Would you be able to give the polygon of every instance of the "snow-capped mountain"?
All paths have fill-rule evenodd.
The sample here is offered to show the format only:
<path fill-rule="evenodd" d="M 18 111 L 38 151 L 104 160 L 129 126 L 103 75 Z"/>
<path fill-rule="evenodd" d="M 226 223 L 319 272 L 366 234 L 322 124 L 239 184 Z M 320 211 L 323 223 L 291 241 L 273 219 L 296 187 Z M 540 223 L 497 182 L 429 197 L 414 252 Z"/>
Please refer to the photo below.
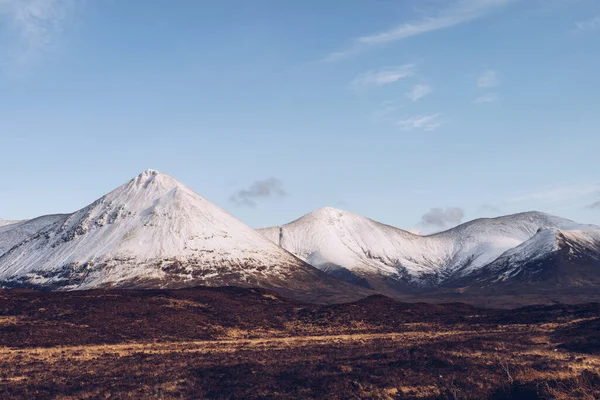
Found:
<path fill-rule="evenodd" d="M 175 288 L 202 285 L 226 285 L 267 287 L 304 300 L 352 300 L 369 293 L 368 289 L 390 294 L 420 291 L 438 288 L 469 290 L 527 283 L 553 282 L 557 286 L 590 284 L 600 286 L 600 227 L 580 224 L 539 212 L 530 212 L 496 218 L 475 220 L 433 235 L 421 236 L 351 213 L 331 208 L 320 209 L 284 226 L 254 230 L 169 176 L 152 170 L 148 170 L 74 214 L 45 216 L 25 221 L 0 221 L 0 287 L 22 287 L 63 290 L 102 288 Z"/>
<path fill-rule="evenodd" d="M 324 295 L 348 290 L 349 286 L 332 278 L 295 257 L 238 220 L 169 176 L 153 170 L 148 170 L 86 207 L 70 215 L 54 216 L 6 225 L 0 229 L 7 231 L 7 241 L 0 235 L 0 243 L 4 243 L 0 251 L 0 286 L 49 288 L 66 290 L 108 287 L 137 287 L 170 288 L 203 285 L 227 285 L 260 286 L 301 293 L 320 291 Z"/>
<path fill-rule="evenodd" d="M 600 229 L 587 226 L 577 230 L 561 230 L 554 228 L 541 228 L 533 237 L 516 247 L 508 250 L 495 260 L 467 278 L 473 289 L 488 289 L 500 288 L 507 285 L 513 288 L 517 286 L 533 286 L 544 289 L 549 286 L 567 288 L 596 287 L 600 286 Z M 454 283 L 459 286 L 463 283 L 464 278 Z"/>
<path fill-rule="evenodd" d="M 502 257 L 514 260 L 508 263 L 514 266 L 522 259 L 528 260 L 543 254 L 548 254 L 558 248 L 547 240 L 543 240 L 545 228 L 577 233 L 579 240 L 595 241 L 596 233 L 600 231 L 599 227 L 578 224 L 572 221 L 537 212 L 530 212 L 495 218 L 474 220 L 447 231 L 427 236 L 416 235 L 372 220 L 358 215 L 331 208 L 324 208 L 306 215 L 284 226 L 260 229 L 261 233 L 280 246 L 320 269 L 345 280 L 386 291 L 405 290 L 409 288 L 426 288 L 435 287 L 476 274 L 482 269 Z"/>
<path fill-rule="evenodd" d="M 49 215 L 29 220 L 19 221 L 0 221 L 0 256 L 10 249 L 24 240 L 32 236 L 40 230 L 47 226 L 52 224 L 64 217 L 64 215 Z"/>

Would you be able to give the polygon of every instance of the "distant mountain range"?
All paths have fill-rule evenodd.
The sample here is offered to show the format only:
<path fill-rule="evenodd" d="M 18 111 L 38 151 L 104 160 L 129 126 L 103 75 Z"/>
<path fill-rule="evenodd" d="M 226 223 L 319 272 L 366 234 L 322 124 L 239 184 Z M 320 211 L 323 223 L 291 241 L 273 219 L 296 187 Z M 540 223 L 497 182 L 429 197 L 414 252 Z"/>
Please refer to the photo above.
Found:
<path fill-rule="evenodd" d="M 80 290 L 98 288 L 179 288 L 197 286 L 237 286 L 269 288 L 302 300 L 325 302 L 353 300 L 375 292 L 393 295 L 439 290 L 480 293 L 505 293 L 523 290 L 553 290 L 600 289 L 600 227 L 580 224 L 539 212 L 531 212 L 490 219 L 478 219 L 434 235 L 420 236 L 354 214 L 331 208 L 320 209 L 283 226 L 254 230 L 169 176 L 153 170 L 148 170 L 74 214 L 45 216 L 25 221 L 0 221 L 0 287 L 52 290 Z"/>
<path fill-rule="evenodd" d="M 600 227 L 580 224 L 540 212 L 528 212 L 496 218 L 474 220 L 443 232 L 427 236 L 421 236 L 386 225 L 358 215 L 331 208 L 323 208 L 280 227 L 259 229 L 262 234 L 308 263 L 340 279 L 387 294 L 428 291 L 440 288 L 460 288 L 492 291 L 493 287 L 513 288 L 517 285 L 534 285 L 538 288 L 593 287 L 600 288 Z"/>

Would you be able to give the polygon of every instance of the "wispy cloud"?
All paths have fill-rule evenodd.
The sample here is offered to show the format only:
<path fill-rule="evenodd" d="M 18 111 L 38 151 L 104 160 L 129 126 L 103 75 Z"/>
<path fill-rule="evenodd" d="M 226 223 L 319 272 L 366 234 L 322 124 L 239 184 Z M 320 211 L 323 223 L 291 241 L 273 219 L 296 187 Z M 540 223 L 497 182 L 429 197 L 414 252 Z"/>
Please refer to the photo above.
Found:
<path fill-rule="evenodd" d="M 564 201 L 570 201 L 583 198 L 595 194 L 600 194 L 600 182 L 591 182 L 593 183 L 572 184 L 549 187 L 536 191 L 507 199 L 507 202 L 512 203 L 530 202 L 547 203 L 554 203 Z"/>
<path fill-rule="evenodd" d="M 358 76 L 351 82 L 351 86 L 355 87 L 376 86 L 390 84 L 402 79 L 414 76 L 416 71 L 416 65 L 411 63 L 393 67 L 389 67 L 377 70 L 374 70 L 363 73 Z"/>
<path fill-rule="evenodd" d="M 336 61 L 358 53 L 374 46 L 383 45 L 415 36 L 439 30 L 449 28 L 475 20 L 486 16 L 516 0 L 457 0 L 450 2 L 450 6 L 436 11 L 434 15 L 425 17 L 421 19 L 403 23 L 386 31 L 360 37 L 354 40 L 352 44 L 346 49 L 329 54 L 323 61 Z"/>
<path fill-rule="evenodd" d="M 56 47 L 56 41 L 63 31 L 66 23 L 72 11 L 74 4 L 73 0 L 0 0 L 0 19 L 5 22 L 3 29 L 6 36 L 16 40 L 16 43 L 7 43 L 5 38 L 0 45 L 5 48 L 12 48 L 16 49 L 12 55 L 15 61 L 22 63 L 30 61 L 46 53 L 54 51 Z"/>
<path fill-rule="evenodd" d="M 500 85 L 501 81 L 498 72 L 492 69 L 488 69 L 481 74 L 477 80 L 477 84 L 479 88 L 487 88 L 496 87 Z"/>
<path fill-rule="evenodd" d="M 477 98 L 474 102 L 477 104 L 482 104 L 495 102 L 499 100 L 499 96 L 495 93 L 488 93 L 486 94 L 481 96 Z"/>
<path fill-rule="evenodd" d="M 230 201 L 240 206 L 256 207 L 258 199 L 262 199 L 276 197 L 282 197 L 287 195 L 287 192 L 284 190 L 282 181 L 276 178 L 267 178 L 267 179 L 255 181 L 248 188 L 240 190 L 230 197 Z"/>
<path fill-rule="evenodd" d="M 431 114 L 433 115 L 415 116 L 402 120 L 401 120 L 396 123 L 398 127 L 402 130 L 407 131 L 413 130 L 434 131 L 441 127 L 444 123 L 440 120 L 441 114 Z"/>
<path fill-rule="evenodd" d="M 576 23 L 576 28 L 579 30 L 586 31 L 590 31 L 598 29 L 600 29 L 600 15 L 588 20 L 582 21 Z"/>
<path fill-rule="evenodd" d="M 417 101 L 431 93 L 432 93 L 433 89 L 431 86 L 424 84 L 420 84 L 413 86 L 413 87 L 410 92 L 406 93 L 406 97 L 413 101 Z"/>
<path fill-rule="evenodd" d="M 430 228 L 445 229 L 453 227 L 461 223 L 465 215 L 464 209 L 457 207 L 444 208 L 433 208 L 421 217 L 420 225 L 426 228 Z"/>

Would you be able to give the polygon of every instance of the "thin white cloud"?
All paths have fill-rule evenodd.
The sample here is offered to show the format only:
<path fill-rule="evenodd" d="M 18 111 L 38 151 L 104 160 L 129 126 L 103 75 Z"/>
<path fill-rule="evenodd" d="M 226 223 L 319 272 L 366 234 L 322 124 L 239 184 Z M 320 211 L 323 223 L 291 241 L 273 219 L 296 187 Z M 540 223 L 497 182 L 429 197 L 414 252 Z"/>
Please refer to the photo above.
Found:
<path fill-rule="evenodd" d="M 4 36 L 16 39 L 17 43 L 7 43 L 5 38 L 0 44 L 3 48 L 15 48 L 13 56 L 19 62 L 26 62 L 41 55 L 55 50 L 57 39 L 63 31 L 74 4 L 72 0 L 0 0 L 0 25 L 4 32 Z"/>
<path fill-rule="evenodd" d="M 499 100 L 499 96 L 495 93 L 488 93 L 486 94 L 481 96 L 477 98 L 474 102 L 477 104 L 483 104 L 495 102 Z"/>
<path fill-rule="evenodd" d="M 402 130 L 406 131 L 417 130 L 430 131 L 434 131 L 441 127 L 443 123 L 440 118 L 442 116 L 439 114 L 433 114 L 431 115 L 425 115 L 415 116 L 396 122 L 397 126 Z"/>
<path fill-rule="evenodd" d="M 357 76 L 349 85 L 356 87 L 365 86 L 376 86 L 387 85 L 399 81 L 400 79 L 409 78 L 415 75 L 415 73 L 417 66 L 414 64 L 405 64 L 394 67 L 382 68 L 382 69 L 365 72 Z"/>
<path fill-rule="evenodd" d="M 600 15 L 585 21 L 581 21 L 576 23 L 576 26 L 578 30 L 587 31 L 594 31 L 592 30 L 600 29 Z"/>
<path fill-rule="evenodd" d="M 424 84 L 420 84 L 413 86 L 413 87 L 410 92 L 406 93 L 406 97 L 413 101 L 417 101 L 422 98 L 432 93 L 433 89 L 431 86 Z"/>
<path fill-rule="evenodd" d="M 600 194 L 600 182 L 593 182 L 591 183 L 571 184 L 549 187 L 533 192 L 510 198 L 506 201 L 510 203 L 534 202 L 551 203 L 580 199 L 595 194 Z"/>
<path fill-rule="evenodd" d="M 451 2 L 451 5 L 439 10 L 432 16 L 428 16 L 419 20 L 406 22 L 386 31 L 360 37 L 354 40 L 352 44 L 346 49 L 329 54 L 323 61 L 335 61 L 358 53 L 371 47 L 390 43 L 426 33 L 449 28 L 484 17 L 505 6 L 517 0 L 456 0 Z"/>
<path fill-rule="evenodd" d="M 498 72 L 492 69 L 488 69 L 481 74 L 477 80 L 477 84 L 479 88 L 490 88 L 499 86 L 501 82 Z"/>

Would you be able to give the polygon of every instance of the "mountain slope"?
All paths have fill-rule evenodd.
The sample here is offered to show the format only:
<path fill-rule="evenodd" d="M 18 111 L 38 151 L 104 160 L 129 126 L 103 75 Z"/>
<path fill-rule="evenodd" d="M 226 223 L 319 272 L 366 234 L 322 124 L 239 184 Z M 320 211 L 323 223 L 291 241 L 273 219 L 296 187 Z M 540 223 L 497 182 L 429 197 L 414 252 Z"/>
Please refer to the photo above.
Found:
<path fill-rule="evenodd" d="M 221 285 L 260 286 L 303 294 L 355 296 L 353 288 L 331 278 L 303 262 L 169 176 L 149 169 L 90 205 L 72 214 L 59 217 L 54 223 L 41 229 L 0 256 L 0 285 L 7 287 L 33 287 L 72 290 L 105 287 L 144 287 L 173 288 L 200 285 Z"/>
<path fill-rule="evenodd" d="M 369 274 L 396 277 L 403 272 L 399 262 L 401 258 L 409 259 L 419 247 L 418 236 L 371 220 L 354 214 L 331 208 L 323 208 L 306 215 L 299 219 L 281 227 L 259 229 L 260 232 L 273 241 L 312 265 L 333 275 L 351 281 L 360 282 Z M 429 262 L 405 264 L 406 272 L 416 277 L 422 274 L 435 274 L 436 259 Z M 366 282 L 361 282 L 366 286 Z"/>
<path fill-rule="evenodd" d="M 268 228 L 259 230 L 264 235 L 287 250 L 320 269 L 341 278 L 386 292 L 431 288 L 474 274 L 509 250 L 517 247 L 534 236 L 539 229 L 547 227 L 568 230 L 579 229 L 588 230 L 589 226 L 578 224 L 572 221 L 537 212 L 522 213 L 498 218 L 475 220 L 444 232 L 428 236 L 420 236 L 350 213 L 330 208 L 315 211 L 281 227 Z"/>
<path fill-rule="evenodd" d="M 553 290 L 560 288 L 583 289 L 600 287 L 600 228 L 587 227 L 579 230 L 561 230 L 554 228 L 542 228 L 531 238 L 520 245 L 507 251 L 490 264 L 480 269 L 467 280 L 459 280 L 455 283 L 455 287 L 465 283 L 469 287 L 471 292 L 506 290 L 528 291 Z"/>
<path fill-rule="evenodd" d="M 7 225 L 15 224 L 16 223 L 21 222 L 23 221 L 13 220 L 0 220 L 0 227 Z"/>
<path fill-rule="evenodd" d="M 24 240 L 32 236 L 42 229 L 52 224 L 65 217 L 64 215 L 48 215 L 29 220 L 21 221 L 0 221 L 0 256 L 10 249 Z"/>

